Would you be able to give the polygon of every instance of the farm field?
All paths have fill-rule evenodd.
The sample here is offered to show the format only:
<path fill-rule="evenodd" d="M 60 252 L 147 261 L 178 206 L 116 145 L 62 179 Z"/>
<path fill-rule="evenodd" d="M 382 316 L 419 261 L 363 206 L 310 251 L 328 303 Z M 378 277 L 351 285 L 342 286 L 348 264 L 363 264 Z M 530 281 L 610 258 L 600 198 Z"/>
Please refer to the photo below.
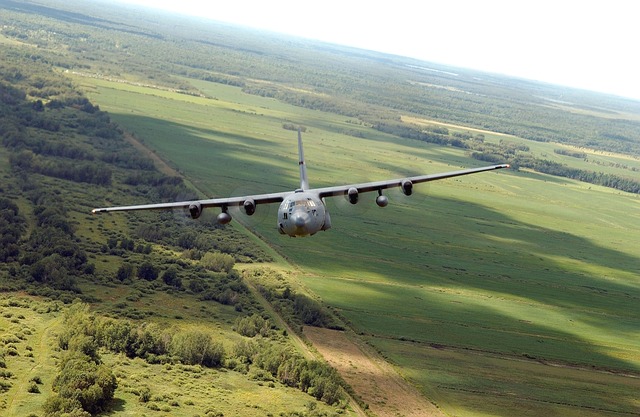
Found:
<path fill-rule="evenodd" d="M 238 218 L 292 264 L 291 277 L 301 283 L 389 361 L 447 415 L 473 416 L 496 415 L 636 415 L 640 405 L 637 398 L 640 370 L 640 319 L 637 305 L 640 300 L 640 261 L 636 248 L 640 246 L 640 201 L 637 196 L 585 183 L 529 172 L 494 172 L 417 186 L 415 195 L 408 198 L 390 190 L 390 206 L 379 210 L 368 195 L 355 207 L 338 198 L 328 201 L 334 229 L 306 240 L 282 238 L 275 229 L 275 207 L 259 207 L 255 218 Z M 481 165 L 460 150 L 394 137 L 354 123 L 343 116 L 289 106 L 275 100 L 243 94 L 239 88 L 198 81 L 192 84 L 214 100 L 95 79 L 75 78 L 93 101 L 183 175 L 204 195 L 217 196 L 285 190 L 297 187 L 295 133 L 281 127 L 287 123 L 304 125 L 305 154 L 312 186 L 364 181 Z M 361 131 L 362 138 L 343 135 L 345 129 Z M 120 204 L 106 196 L 104 203 Z"/>

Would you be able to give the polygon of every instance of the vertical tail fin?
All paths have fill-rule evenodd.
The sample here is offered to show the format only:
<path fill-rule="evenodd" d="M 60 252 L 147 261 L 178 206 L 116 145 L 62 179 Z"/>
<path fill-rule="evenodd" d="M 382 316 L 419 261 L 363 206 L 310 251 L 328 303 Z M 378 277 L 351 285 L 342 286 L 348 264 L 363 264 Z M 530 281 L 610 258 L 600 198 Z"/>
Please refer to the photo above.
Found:
<path fill-rule="evenodd" d="M 303 147 L 300 127 L 298 130 L 298 140 L 299 156 L 300 178 L 300 188 L 303 190 L 308 190 L 309 186 L 306 167 L 304 155 L 303 151 Z"/>

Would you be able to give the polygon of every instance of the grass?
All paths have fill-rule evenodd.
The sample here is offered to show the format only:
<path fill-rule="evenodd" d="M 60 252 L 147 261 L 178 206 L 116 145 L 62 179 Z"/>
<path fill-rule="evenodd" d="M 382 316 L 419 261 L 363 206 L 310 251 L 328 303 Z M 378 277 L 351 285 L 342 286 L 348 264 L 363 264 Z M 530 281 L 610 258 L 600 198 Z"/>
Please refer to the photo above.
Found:
<path fill-rule="evenodd" d="M 115 412 L 125 411 L 131 415 L 167 415 L 203 415 L 221 413 L 225 416 L 243 415 L 253 416 L 278 415 L 275 410 L 304 411 L 312 400 L 309 396 L 294 389 L 275 383 L 270 386 L 269 382 L 253 381 L 239 373 L 231 371 L 222 372 L 195 366 L 171 365 L 150 365 L 140 360 L 130 360 L 121 356 L 105 355 L 103 361 L 113 366 L 114 372 L 120 381 L 116 394 L 117 402 Z M 149 402 L 141 402 L 141 392 L 146 388 L 150 394 Z M 316 404 L 317 409 L 327 412 L 332 409 L 324 405 Z"/>
<path fill-rule="evenodd" d="M 501 415 L 537 416 L 542 415 L 585 416 L 603 416 L 632 415 L 639 405 L 635 393 L 639 386 L 637 381 L 620 375 L 555 366 L 521 360 L 513 360 L 496 355 L 487 355 L 477 351 L 445 349 L 436 347 L 416 349 L 415 343 L 372 338 L 371 343 L 386 352 L 393 352 L 390 359 L 399 364 L 408 378 L 417 381 L 427 395 L 438 394 L 436 399 L 439 404 L 447 404 L 446 410 L 452 415 L 479 416 L 495 415 L 497 409 Z"/>
<path fill-rule="evenodd" d="M 307 394 L 279 383 L 253 380 L 238 372 L 203 368 L 199 366 L 161 364 L 151 365 L 140 359 L 130 359 L 123 355 L 101 352 L 102 361 L 111 367 L 118 381 L 111 413 L 115 415 L 204 415 L 220 413 L 226 416 L 254 416 L 277 415 L 281 412 L 303 412 L 311 406 L 327 415 L 335 415 L 337 409 L 316 401 Z M 4 352 L 5 369 L 0 367 L 0 382 L 7 382 L 11 385 L 6 392 L 0 392 L 0 415 L 8 416 L 42 415 L 42 405 L 52 393 L 51 386 L 57 372 L 57 362 L 63 353 L 58 349 L 56 335 L 61 328 L 63 305 L 18 294 L 0 295 L 0 352 Z M 169 297 L 162 293 L 144 296 L 142 304 L 154 307 L 157 312 L 155 318 L 166 325 L 184 328 L 201 328 L 210 333 L 213 326 L 217 334 L 231 349 L 233 341 L 241 337 L 230 331 L 231 324 L 223 312 L 216 311 L 217 303 L 208 303 L 206 309 L 199 308 L 205 304 L 192 297 Z M 145 402 L 140 400 L 142 390 L 149 390 L 149 399 Z M 105 297 L 101 304 L 103 308 L 117 304 L 116 298 L 111 304 Z M 40 382 L 36 384 L 40 393 L 30 392 L 35 380 Z M 177 311 L 185 317 L 178 321 L 173 317 Z M 168 311 L 174 312 L 168 317 Z M 347 411 L 342 415 L 351 415 Z"/>
<path fill-rule="evenodd" d="M 60 327 L 61 320 L 60 316 L 56 311 L 61 307 L 56 303 L 41 301 L 32 298 L 0 295 L 0 352 L 4 353 L 3 359 L 7 368 L 0 368 L 0 371 L 9 372 L 12 376 L 6 379 L 11 385 L 8 391 L 0 394 L 0 414 L 8 416 L 28 415 L 32 413 L 40 414 L 42 405 L 51 392 L 51 384 L 56 373 L 56 347 L 55 335 Z M 31 380 L 37 377 L 43 383 L 38 385 L 39 393 L 29 392 L 29 388 L 32 384 Z"/>
<path fill-rule="evenodd" d="M 274 229 L 275 208 L 260 208 L 258 222 L 248 219 L 249 226 L 298 268 L 297 279 L 336 311 L 446 412 L 453 415 L 515 415 L 605 413 L 631 414 L 636 406 L 637 378 L 623 376 L 640 373 L 640 340 L 637 335 L 640 292 L 637 249 L 640 245 L 639 197 L 574 181 L 534 173 L 496 172 L 449 180 L 419 187 L 410 199 L 390 190 L 390 208 L 378 209 L 367 195 L 354 207 L 337 198 L 328 201 L 334 229 L 305 240 L 282 238 Z M 283 122 L 305 124 L 305 150 L 312 186 L 357 182 L 479 165 L 460 151 L 396 138 L 363 128 L 365 140 L 340 135 L 345 117 L 291 107 L 269 99 L 244 95 L 237 88 L 201 82 L 194 83 L 216 101 L 89 79 L 83 81 L 93 101 L 175 166 L 208 196 L 293 189 L 298 183 L 294 133 L 282 129 Z M 553 144 L 530 144 L 536 152 L 552 152 Z M 600 384 L 600 378 L 616 380 L 610 384 Z"/>

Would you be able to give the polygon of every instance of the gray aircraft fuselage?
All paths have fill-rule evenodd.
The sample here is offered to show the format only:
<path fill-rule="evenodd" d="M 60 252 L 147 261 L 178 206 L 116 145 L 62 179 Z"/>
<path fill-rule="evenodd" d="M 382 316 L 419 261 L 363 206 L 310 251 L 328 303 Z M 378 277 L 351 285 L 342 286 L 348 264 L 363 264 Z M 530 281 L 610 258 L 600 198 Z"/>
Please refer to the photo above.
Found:
<path fill-rule="evenodd" d="M 285 234 L 294 237 L 300 237 L 312 235 L 322 230 L 328 230 L 331 226 L 330 216 L 322 199 L 316 193 L 300 190 L 287 196 L 280 205 L 278 211 L 278 229 L 281 234 Z"/>

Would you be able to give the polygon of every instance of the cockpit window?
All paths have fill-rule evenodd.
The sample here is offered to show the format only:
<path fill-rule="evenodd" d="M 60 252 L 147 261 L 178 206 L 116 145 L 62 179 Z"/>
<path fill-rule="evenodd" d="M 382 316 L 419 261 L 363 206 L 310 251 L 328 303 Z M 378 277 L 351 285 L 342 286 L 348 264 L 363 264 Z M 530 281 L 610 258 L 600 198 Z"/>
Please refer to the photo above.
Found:
<path fill-rule="evenodd" d="M 295 203 L 296 206 L 303 207 L 316 207 L 316 203 L 310 198 L 305 199 L 307 200 L 297 200 Z M 293 203 L 294 202 L 290 203 L 293 204 Z"/>

